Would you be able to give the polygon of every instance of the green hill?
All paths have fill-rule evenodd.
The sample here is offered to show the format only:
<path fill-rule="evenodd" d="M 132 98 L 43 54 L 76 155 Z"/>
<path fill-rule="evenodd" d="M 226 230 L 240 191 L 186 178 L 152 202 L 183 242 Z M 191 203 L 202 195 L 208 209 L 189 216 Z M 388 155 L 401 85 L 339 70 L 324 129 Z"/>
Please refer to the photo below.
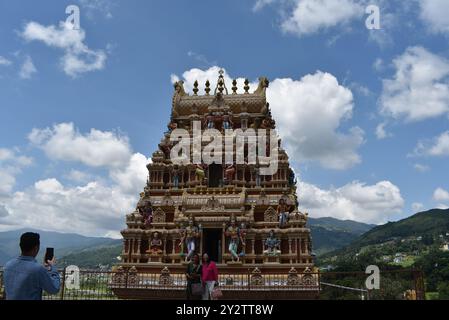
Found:
<path fill-rule="evenodd" d="M 43 259 L 43 255 L 46 247 L 51 247 L 55 248 L 55 254 L 58 260 L 65 256 L 82 252 L 87 252 L 90 250 L 99 250 L 119 245 L 121 244 L 121 240 L 107 238 L 87 237 L 76 234 L 68 234 L 27 229 L 4 232 L 0 232 L 0 265 L 4 265 L 9 260 L 19 255 L 20 254 L 19 241 L 21 235 L 25 232 L 36 232 L 40 234 L 41 242 L 41 249 L 37 259 L 39 261 Z"/>
<path fill-rule="evenodd" d="M 381 226 L 376 227 L 361 236 L 352 246 L 363 246 L 382 243 L 393 240 L 414 237 L 432 237 L 449 232 L 449 210 L 435 209 L 419 213 L 403 220 L 396 222 L 391 222 Z"/>
<path fill-rule="evenodd" d="M 324 254 L 346 246 L 358 238 L 360 235 L 374 227 L 375 226 L 348 220 L 340 220 L 333 218 L 309 218 L 308 224 L 312 233 L 314 253 L 319 256 Z"/>

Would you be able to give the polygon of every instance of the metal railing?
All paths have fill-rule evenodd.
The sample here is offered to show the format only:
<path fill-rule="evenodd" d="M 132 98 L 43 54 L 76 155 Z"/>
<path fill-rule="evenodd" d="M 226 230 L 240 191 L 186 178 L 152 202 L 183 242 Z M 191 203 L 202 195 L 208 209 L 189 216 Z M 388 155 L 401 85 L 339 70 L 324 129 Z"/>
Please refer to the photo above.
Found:
<path fill-rule="evenodd" d="M 239 293 L 250 293 L 279 292 L 279 294 L 317 292 L 319 293 L 319 298 L 325 300 L 341 300 L 345 299 L 356 300 L 364 299 L 385 300 L 424 299 L 424 282 L 422 272 L 413 270 L 393 271 L 381 271 L 380 290 L 367 290 L 365 283 L 368 276 L 362 272 L 321 272 L 317 273 L 309 272 L 305 273 L 293 272 L 286 274 L 280 274 L 256 272 L 248 270 L 248 273 L 238 274 L 224 273 L 219 276 L 220 289 L 224 292 L 234 292 L 233 297 L 238 297 Z M 137 273 L 136 271 L 124 270 L 112 272 L 80 270 L 77 278 L 64 270 L 60 270 L 61 282 L 61 289 L 57 295 L 44 294 L 43 299 L 48 300 L 118 300 L 115 291 L 119 289 L 145 291 L 158 290 L 167 293 L 167 297 L 173 296 L 168 292 L 177 292 L 181 296 L 185 293 L 187 284 L 185 275 L 181 273 L 170 273 L 166 271 L 159 274 L 153 273 Z M 3 271 L 0 267 L 0 299 L 4 299 L 5 295 L 3 283 Z"/>

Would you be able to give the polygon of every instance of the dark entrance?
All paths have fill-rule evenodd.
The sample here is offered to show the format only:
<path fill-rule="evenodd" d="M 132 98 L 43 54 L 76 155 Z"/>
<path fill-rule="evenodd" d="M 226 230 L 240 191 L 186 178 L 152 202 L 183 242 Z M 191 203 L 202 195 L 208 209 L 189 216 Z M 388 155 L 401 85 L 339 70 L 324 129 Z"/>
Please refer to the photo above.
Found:
<path fill-rule="evenodd" d="M 221 186 L 223 182 L 223 169 L 222 165 L 215 164 L 211 164 L 208 169 L 209 174 L 208 181 L 208 186 L 212 188 L 217 188 Z"/>
<path fill-rule="evenodd" d="M 203 229 L 203 253 L 207 253 L 212 261 L 216 262 L 217 263 L 221 263 L 221 249 L 222 233 L 222 229 Z"/>

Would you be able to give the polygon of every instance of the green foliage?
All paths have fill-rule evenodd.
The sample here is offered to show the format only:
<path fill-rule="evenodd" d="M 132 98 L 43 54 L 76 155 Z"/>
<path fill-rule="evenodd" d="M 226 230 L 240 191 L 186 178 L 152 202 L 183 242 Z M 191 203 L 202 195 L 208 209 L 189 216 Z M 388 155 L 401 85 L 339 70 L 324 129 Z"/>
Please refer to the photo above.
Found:
<path fill-rule="evenodd" d="M 86 269 L 96 268 L 100 265 L 109 266 L 110 268 L 113 264 L 118 262 L 117 258 L 121 253 L 122 249 L 122 245 L 117 245 L 115 246 L 107 247 L 91 250 L 82 251 L 70 254 L 62 258 L 57 264 L 61 266 L 76 265 L 82 268 L 88 268 Z"/>

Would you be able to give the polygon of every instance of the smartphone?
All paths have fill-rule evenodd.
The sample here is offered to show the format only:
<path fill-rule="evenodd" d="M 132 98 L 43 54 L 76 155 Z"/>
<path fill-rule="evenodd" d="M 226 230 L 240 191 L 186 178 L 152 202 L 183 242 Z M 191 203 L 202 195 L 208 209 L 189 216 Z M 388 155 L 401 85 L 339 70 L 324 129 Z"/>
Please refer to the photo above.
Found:
<path fill-rule="evenodd" d="M 45 258 L 45 262 L 50 261 L 54 258 L 54 248 L 46 248 Z"/>

